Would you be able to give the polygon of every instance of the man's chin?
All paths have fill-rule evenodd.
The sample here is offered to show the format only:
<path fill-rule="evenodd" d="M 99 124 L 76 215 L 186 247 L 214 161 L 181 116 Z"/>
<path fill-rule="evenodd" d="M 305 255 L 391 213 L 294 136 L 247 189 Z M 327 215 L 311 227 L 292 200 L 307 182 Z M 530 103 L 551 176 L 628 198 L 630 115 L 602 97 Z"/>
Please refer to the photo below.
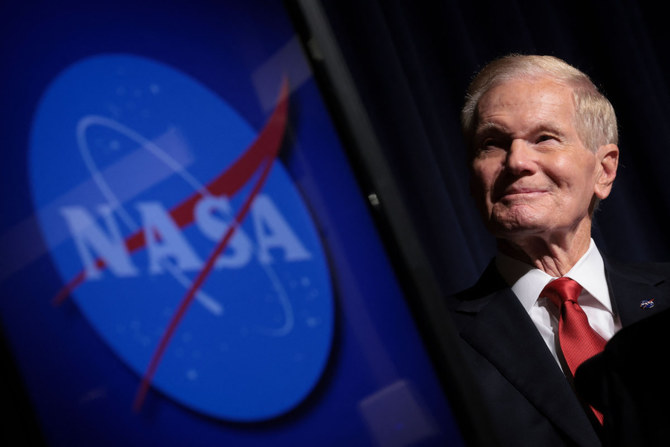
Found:
<path fill-rule="evenodd" d="M 532 221 L 516 221 L 493 221 L 489 222 L 488 227 L 489 231 L 498 239 L 514 240 L 518 238 L 542 234 L 548 231 L 546 226 L 540 225 L 536 222 Z"/>

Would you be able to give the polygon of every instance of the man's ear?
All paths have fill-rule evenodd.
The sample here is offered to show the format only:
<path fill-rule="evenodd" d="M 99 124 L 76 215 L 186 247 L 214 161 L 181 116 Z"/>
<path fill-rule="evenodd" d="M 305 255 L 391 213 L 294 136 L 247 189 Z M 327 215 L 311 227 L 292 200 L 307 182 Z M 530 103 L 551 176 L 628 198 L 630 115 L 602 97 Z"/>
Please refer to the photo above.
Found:
<path fill-rule="evenodd" d="M 619 150 L 617 145 L 613 144 L 608 144 L 599 147 L 596 153 L 597 163 L 597 174 L 594 193 L 598 199 L 605 199 L 610 194 L 617 172 L 619 156 Z"/>

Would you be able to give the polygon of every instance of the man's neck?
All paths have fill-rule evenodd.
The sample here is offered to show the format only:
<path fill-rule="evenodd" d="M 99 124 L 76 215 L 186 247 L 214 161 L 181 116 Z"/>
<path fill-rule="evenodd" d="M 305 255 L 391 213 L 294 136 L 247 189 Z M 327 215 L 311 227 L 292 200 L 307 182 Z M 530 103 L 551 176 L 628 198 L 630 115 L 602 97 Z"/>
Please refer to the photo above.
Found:
<path fill-rule="evenodd" d="M 588 250 L 591 238 L 590 227 L 588 232 L 583 231 L 572 235 L 564 235 L 559 237 L 531 236 L 516 238 L 498 239 L 498 250 L 506 255 L 535 267 L 554 277 L 559 277 L 566 274 Z"/>

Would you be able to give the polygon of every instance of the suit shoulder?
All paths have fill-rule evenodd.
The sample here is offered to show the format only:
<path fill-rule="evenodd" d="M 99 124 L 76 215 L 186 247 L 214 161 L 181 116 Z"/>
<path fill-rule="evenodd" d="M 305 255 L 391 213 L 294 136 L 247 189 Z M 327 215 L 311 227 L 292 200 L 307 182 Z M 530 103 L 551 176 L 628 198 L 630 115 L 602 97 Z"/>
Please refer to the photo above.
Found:
<path fill-rule="evenodd" d="M 455 310 L 460 307 L 464 303 L 471 303 L 485 299 L 494 293 L 506 286 L 505 282 L 496 269 L 494 263 L 490 263 L 489 265 L 475 283 L 466 289 L 453 293 L 447 297 L 447 302 L 451 310 Z"/>
<path fill-rule="evenodd" d="M 606 264 L 608 270 L 615 272 L 621 275 L 651 283 L 657 283 L 670 280 L 670 262 L 627 262 L 614 259 L 607 259 Z"/>

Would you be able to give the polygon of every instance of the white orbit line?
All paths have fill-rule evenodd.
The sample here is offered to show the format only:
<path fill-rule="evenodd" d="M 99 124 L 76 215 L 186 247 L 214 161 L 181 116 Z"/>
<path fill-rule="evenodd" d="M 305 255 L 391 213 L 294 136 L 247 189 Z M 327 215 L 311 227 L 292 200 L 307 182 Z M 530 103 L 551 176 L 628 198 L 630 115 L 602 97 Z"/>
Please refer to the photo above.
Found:
<path fill-rule="evenodd" d="M 122 206 L 100 172 L 91 155 L 86 138 L 86 131 L 92 125 L 98 125 L 109 128 L 135 141 L 175 172 L 180 174 L 185 181 L 197 191 L 203 194 L 209 194 L 206 188 L 202 185 L 192 176 L 177 161 L 155 144 L 138 133 L 114 120 L 95 115 L 87 115 L 80 119 L 77 125 L 76 134 L 80 154 L 94 181 L 109 204 L 112 210 L 116 212 L 131 231 L 137 231 L 139 227 Z M 195 297 L 203 306 L 215 315 L 221 315 L 224 307 L 216 300 L 201 289 L 198 289 Z M 179 283 L 187 289 L 191 286 L 189 279 L 175 266 L 168 262 L 164 262 L 160 265 L 166 268 Z"/>
<path fill-rule="evenodd" d="M 293 308 L 283 285 L 277 276 L 276 273 L 269 265 L 261 263 L 268 277 L 276 291 L 279 302 L 285 317 L 285 322 L 280 328 L 258 328 L 259 331 L 267 335 L 278 337 L 284 336 L 290 333 L 293 329 L 295 322 Z"/>
<path fill-rule="evenodd" d="M 87 129 L 92 125 L 98 125 L 107 127 L 120 133 L 135 141 L 185 180 L 192 188 L 203 196 L 211 196 L 210 191 L 194 177 L 177 161 L 154 143 L 133 130 L 114 120 L 96 115 L 86 115 L 79 120 L 76 131 L 78 145 L 81 156 L 93 179 L 113 211 L 117 212 L 129 229 L 136 232 L 139 226 L 126 211 L 120 203 L 100 172 L 92 157 L 85 137 Z M 292 331 L 295 323 L 293 308 L 285 288 L 277 276 L 275 271 L 268 264 L 260 263 L 277 294 L 279 303 L 285 318 L 284 324 L 278 328 L 258 328 L 259 331 L 267 335 L 278 337 L 286 335 Z M 205 308 L 215 315 L 221 315 L 224 307 L 200 288 L 195 297 Z M 185 289 L 191 288 L 192 282 L 176 266 L 166 261 L 161 264 Z M 257 253 L 257 247 L 252 242 L 252 250 Z M 228 218 L 235 219 L 230 214 Z"/>

